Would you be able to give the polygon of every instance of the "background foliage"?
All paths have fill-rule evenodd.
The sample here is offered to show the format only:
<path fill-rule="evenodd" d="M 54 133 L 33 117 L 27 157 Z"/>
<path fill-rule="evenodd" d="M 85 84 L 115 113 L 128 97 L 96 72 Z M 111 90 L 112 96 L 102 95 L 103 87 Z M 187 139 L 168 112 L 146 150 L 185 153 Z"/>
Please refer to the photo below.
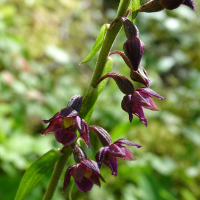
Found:
<path fill-rule="evenodd" d="M 160 110 L 159 112 L 144 110 L 149 124 L 147 129 L 135 116 L 132 123 L 128 123 L 128 115 L 122 110 L 120 106 L 123 95 L 111 79 L 100 96 L 90 124 L 101 126 L 111 134 L 113 141 L 123 137 L 142 145 L 142 149 L 131 148 L 137 158 L 134 162 L 119 161 L 119 174 L 116 178 L 111 175 L 110 169 L 103 166 L 101 172 L 107 183 L 102 183 L 101 189 L 95 186 L 90 193 L 83 194 L 74 187 L 72 191 L 72 199 L 81 200 L 87 199 L 126 200 L 195 200 L 200 199 L 200 111 L 200 49 L 200 30 L 199 15 L 200 2 L 195 0 L 196 12 L 192 12 L 188 7 L 182 6 L 173 11 L 167 11 L 151 14 L 139 13 L 136 23 L 140 31 L 140 38 L 147 46 L 142 60 L 142 64 L 148 72 L 151 82 L 151 88 L 168 99 L 163 101 L 155 100 Z M 79 65 L 91 49 L 103 23 L 109 23 L 115 18 L 118 1 L 68 0 L 48 1 L 40 0 L 0 0 L 0 186 L 0 199 L 5 200 L 14 199 L 20 180 L 28 166 L 40 156 L 52 148 L 59 147 L 52 133 L 44 137 L 39 135 L 45 127 L 40 120 L 49 118 L 60 109 L 66 106 L 68 99 L 75 94 L 84 94 L 90 82 L 91 75 L 95 65 L 96 57 L 86 64 Z M 50 171 L 26 198 L 30 200 L 40 200 L 47 186 L 51 173 Z M 129 70 L 119 56 L 113 55 L 114 64 L 113 71 L 129 76 Z M 96 137 L 91 131 L 91 149 L 86 149 L 89 158 L 93 159 L 100 145 Z M 124 32 L 120 31 L 112 50 L 122 50 L 123 44 L 126 40 Z M 58 200 L 68 199 L 68 193 L 61 195 L 62 180 L 60 186 L 54 198 Z M 72 156 L 68 165 L 74 165 Z M 142 85 L 134 85 L 139 88 Z"/>

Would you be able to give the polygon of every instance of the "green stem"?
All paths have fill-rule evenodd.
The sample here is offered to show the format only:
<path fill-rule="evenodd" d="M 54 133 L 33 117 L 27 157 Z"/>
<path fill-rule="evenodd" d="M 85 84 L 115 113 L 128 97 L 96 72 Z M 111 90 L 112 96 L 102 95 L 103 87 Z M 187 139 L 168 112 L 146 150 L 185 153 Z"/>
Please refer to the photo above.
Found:
<path fill-rule="evenodd" d="M 60 157 L 58 161 L 56 162 L 52 176 L 50 182 L 46 191 L 44 195 L 43 200 L 51 200 L 53 197 L 58 184 L 60 179 L 65 166 L 66 166 L 66 164 L 70 155 L 71 155 L 71 149 L 69 146 L 63 149 L 65 150 L 61 151 L 65 154 L 64 155 Z"/>
<path fill-rule="evenodd" d="M 95 84 L 101 77 L 103 73 L 106 62 L 110 51 L 112 47 L 116 37 L 118 34 L 122 26 L 122 22 L 120 21 L 119 21 L 113 25 L 111 29 L 110 27 L 107 32 L 101 49 L 99 55 L 95 68 L 91 82 L 90 86 L 86 94 L 82 105 L 82 109 L 79 115 L 84 118 L 87 114 L 83 111 L 88 110 L 88 112 L 89 112 L 95 103 L 91 104 L 91 99 L 95 99 L 94 98 L 95 93 L 91 92 L 91 88 L 93 88 Z M 131 0 L 121 0 L 120 6 L 118 10 L 117 18 L 120 17 L 125 16 L 127 10 Z M 89 122 L 89 120 L 86 121 Z"/>

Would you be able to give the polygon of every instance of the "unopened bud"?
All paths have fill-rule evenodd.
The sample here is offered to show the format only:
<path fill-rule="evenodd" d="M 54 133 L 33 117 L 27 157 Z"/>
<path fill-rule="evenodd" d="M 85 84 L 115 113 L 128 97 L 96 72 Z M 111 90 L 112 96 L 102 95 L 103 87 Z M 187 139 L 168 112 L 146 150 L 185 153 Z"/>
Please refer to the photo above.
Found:
<path fill-rule="evenodd" d="M 132 65 L 134 70 L 137 71 L 139 67 L 140 62 L 143 55 L 145 49 L 145 45 L 144 44 L 139 38 L 135 37 L 131 39 L 129 39 L 125 42 L 123 47 L 125 55 L 127 56 L 130 61 Z"/>
<path fill-rule="evenodd" d="M 107 131 L 106 132 L 103 128 L 96 126 L 89 126 L 89 130 L 93 130 L 96 134 L 97 132 L 97 135 L 101 143 L 104 147 L 106 146 L 110 146 L 108 145 L 112 144 L 112 140 L 110 136 Z"/>
<path fill-rule="evenodd" d="M 84 160 L 88 158 L 87 157 L 84 151 L 81 147 L 76 144 L 72 144 L 71 146 L 75 162 L 78 163 L 79 163 Z"/>
<path fill-rule="evenodd" d="M 126 17 L 121 17 L 121 20 L 123 23 L 125 33 L 128 39 L 130 39 L 134 37 L 139 37 L 139 31 L 136 25 L 134 25 L 132 21 L 131 21 Z"/>
<path fill-rule="evenodd" d="M 82 101 L 82 96 L 80 95 L 73 95 L 75 96 L 71 97 L 69 101 L 68 100 L 67 108 L 71 107 L 79 113 L 81 107 Z"/>

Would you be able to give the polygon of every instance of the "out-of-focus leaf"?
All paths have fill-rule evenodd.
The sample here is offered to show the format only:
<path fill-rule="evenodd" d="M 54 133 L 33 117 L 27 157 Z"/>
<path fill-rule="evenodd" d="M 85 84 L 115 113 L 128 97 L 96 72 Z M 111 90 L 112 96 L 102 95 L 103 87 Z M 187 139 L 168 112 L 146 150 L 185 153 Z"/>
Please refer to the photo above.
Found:
<path fill-rule="evenodd" d="M 91 51 L 87 57 L 81 62 L 82 63 L 80 64 L 85 63 L 92 59 L 100 49 L 103 43 L 104 38 L 108 27 L 109 26 L 108 24 L 104 24 L 102 27 L 100 32 L 95 42 Z"/>
<path fill-rule="evenodd" d="M 52 45 L 48 45 L 46 48 L 45 52 L 47 55 L 48 56 L 54 60 L 59 63 L 64 64 L 68 63 L 70 58 L 69 59 L 69 55 L 66 52 L 61 49 L 57 47 Z"/>
<path fill-rule="evenodd" d="M 25 173 L 22 179 L 18 190 L 16 195 L 15 200 L 22 200 L 30 191 L 42 178 L 54 165 L 57 160 L 61 157 L 62 153 L 58 150 L 56 150 L 52 149 L 37 160 L 31 165 Z"/>

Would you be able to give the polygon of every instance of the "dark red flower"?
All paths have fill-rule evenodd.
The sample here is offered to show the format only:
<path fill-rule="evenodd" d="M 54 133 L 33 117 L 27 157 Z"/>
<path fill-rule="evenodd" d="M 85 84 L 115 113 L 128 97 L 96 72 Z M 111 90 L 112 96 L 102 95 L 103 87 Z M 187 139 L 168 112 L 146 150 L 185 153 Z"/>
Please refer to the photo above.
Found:
<path fill-rule="evenodd" d="M 77 163 L 76 165 L 70 166 L 67 170 L 65 174 L 64 182 L 62 191 L 65 192 L 70 182 L 71 175 L 72 176 L 73 176 L 75 183 L 79 190 L 85 193 L 86 192 L 91 190 L 94 184 L 95 184 L 100 187 L 101 185 L 99 179 L 100 177 L 105 183 L 105 181 L 101 175 L 100 174 L 99 169 L 96 162 L 93 161 L 87 158 L 85 153 L 78 145 L 74 145 L 73 148 L 73 152 L 75 160 Z"/>
<path fill-rule="evenodd" d="M 81 137 L 84 141 L 87 146 L 90 147 L 89 136 L 88 126 L 86 122 L 80 117 L 79 118 L 78 113 L 80 110 L 81 105 L 82 101 L 82 97 L 79 95 L 75 95 L 70 99 L 66 108 L 62 109 L 51 118 L 48 120 L 41 120 L 45 123 L 49 123 L 48 127 L 41 133 L 41 135 L 45 135 L 48 133 L 55 132 L 55 136 L 58 142 L 62 143 L 64 145 L 68 145 L 73 142 L 76 138 L 76 133 L 74 133 L 77 127 Z"/>
<path fill-rule="evenodd" d="M 159 110 L 156 104 L 152 98 L 151 96 L 153 96 L 160 99 L 161 100 L 166 99 L 154 91 L 147 87 L 145 88 L 140 88 L 134 91 L 134 93 L 126 95 L 123 99 L 121 105 L 123 110 L 127 112 L 129 115 L 129 119 L 131 123 L 133 117 L 133 113 L 134 114 L 139 117 L 140 121 L 144 123 L 147 127 L 147 121 L 143 111 L 143 108 L 149 109 L 154 111 L 158 111 Z"/>
<path fill-rule="evenodd" d="M 118 172 L 118 167 L 117 158 L 119 158 L 123 160 L 130 160 L 128 161 L 134 160 L 136 159 L 129 149 L 121 145 L 123 144 L 133 146 L 135 146 L 140 149 L 141 145 L 136 144 L 125 139 L 120 139 L 113 143 L 112 144 L 112 140 L 109 134 L 103 128 L 96 126 L 89 126 L 89 130 L 93 130 L 98 136 L 100 140 L 100 141 L 104 147 L 100 148 L 95 157 L 99 167 L 100 169 L 103 163 L 108 166 L 111 170 L 112 171 L 112 175 L 117 176 Z"/>

